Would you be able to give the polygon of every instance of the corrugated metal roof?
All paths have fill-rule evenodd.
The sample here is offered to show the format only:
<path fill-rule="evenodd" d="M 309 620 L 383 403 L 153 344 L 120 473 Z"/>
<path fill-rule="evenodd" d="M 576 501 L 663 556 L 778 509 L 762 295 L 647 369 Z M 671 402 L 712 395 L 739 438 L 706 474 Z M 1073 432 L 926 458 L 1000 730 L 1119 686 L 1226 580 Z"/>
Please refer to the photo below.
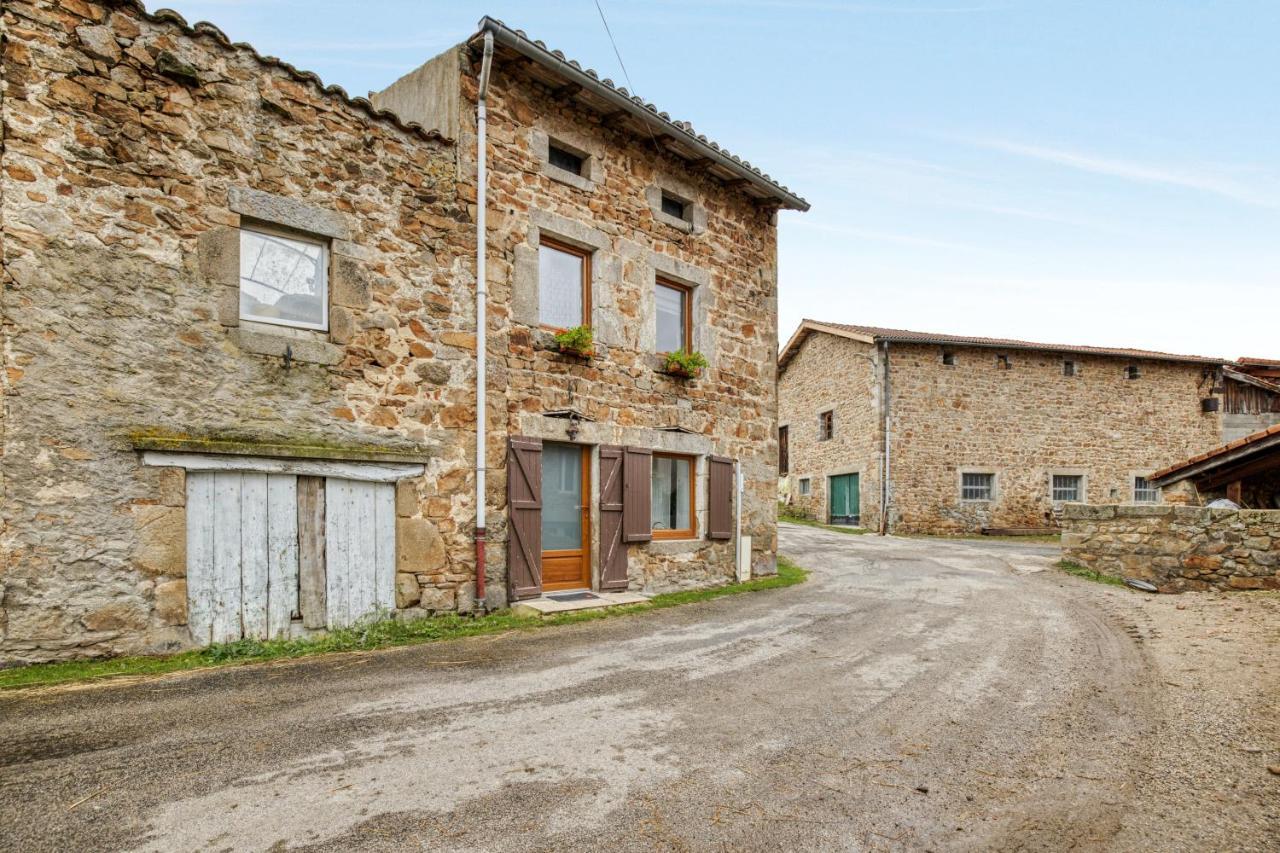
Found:
<path fill-rule="evenodd" d="M 1228 359 L 1197 355 L 1185 355 L 1131 348 L 1102 347 L 1087 345 L 1035 342 L 1022 340 L 957 335 L 896 329 L 881 327 L 824 322 L 806 319 L 801 324 L 779 357 L 780 365 L 784 366 L 806 335 L 814 330 L 862 340 L 869 343 L 890 342 L 963 346 L 997 349 L 1028 350 L 1101 356 L 1108 357 L 1224 365 L 1233 363 Z"/>

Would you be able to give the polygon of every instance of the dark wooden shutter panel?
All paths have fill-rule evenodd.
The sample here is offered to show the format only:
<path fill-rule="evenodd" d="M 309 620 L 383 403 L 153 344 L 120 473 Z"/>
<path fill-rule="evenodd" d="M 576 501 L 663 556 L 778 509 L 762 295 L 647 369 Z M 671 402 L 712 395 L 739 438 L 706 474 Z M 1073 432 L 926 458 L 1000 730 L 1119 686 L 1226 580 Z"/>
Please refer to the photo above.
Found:
<path fill-rule="evenodd" d="M 629 447 L 624 450 L 623 493 L 624 512 L 623 535 L 624 542 L 646 542 L 652 540 L 651 483 L 652 467 L 652 450 L 641 448 Z"/>
<path fill-rule="evenodd" d="M 708 478 L 708 514 L 707 537 L 714 540 L 727 540 L 732 538 L 734 524 L 733 518 L 734 468 L 732 459 L 712 455 L 709 459 Z"/>
<path fill-rule="evenodd" d="M 600 523 L 600 589 L 604 591 L 626 591 L 628 584 L 628 560 L 627 547 L 623 540 L 624 504 L 624 447 L 601 446 L 599 451 L 600 461 L 600 486 L 599 501 Z"/>
<path fill-rule="evenodd" d="M 509 597 L 513 600 L 540 595 L 542 591 L 541 573 L 542 443 L 540 439 L 512 437 L 509 442 L 507 473 L 509 521 L 508 530 L 508 579 Z"/>

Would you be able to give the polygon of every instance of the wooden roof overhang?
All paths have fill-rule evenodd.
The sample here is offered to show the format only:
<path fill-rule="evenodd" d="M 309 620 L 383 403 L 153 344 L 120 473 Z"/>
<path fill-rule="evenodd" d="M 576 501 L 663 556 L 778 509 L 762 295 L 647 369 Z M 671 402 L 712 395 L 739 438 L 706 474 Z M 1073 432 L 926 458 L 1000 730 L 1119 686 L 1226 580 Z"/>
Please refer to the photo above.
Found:
<path fill-rule="evenodd" d="M 602 124 L 651 140 L 664 151 L 684 161 L 690 170 L 706 174 L 728 188 L 740 190 L 762 208 L 808 211 L 809 203 L 755 167 L 695 131 L 690 123 L 676 120 L 649 103 L 578 63 L 494 19 L 486 17 L 480 21 L 479 30 L 467 43 L 476 51 L 486 31 L 494 34 L 494 66 L 499 69 L 519 67 L 533 79 L 549 88 L 554 96 L 597 114 Z"/>
<path fill-rule="evenodd" d="M 1155 473 L 1151 479 L 1152 486 L 1165 487 L 1190 478 L 1202 491 L 1280 470 L 1280 425 L 1238 440 Z"/>

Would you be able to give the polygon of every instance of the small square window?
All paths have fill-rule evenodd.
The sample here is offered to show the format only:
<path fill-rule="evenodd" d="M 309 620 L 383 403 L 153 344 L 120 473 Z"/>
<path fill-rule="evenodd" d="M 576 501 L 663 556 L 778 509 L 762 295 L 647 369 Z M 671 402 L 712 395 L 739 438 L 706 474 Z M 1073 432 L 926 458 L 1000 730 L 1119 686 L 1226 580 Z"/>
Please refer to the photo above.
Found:
<path fill-rule="evenodd" d="M 956 357 L 953 352 L 945 351 L 942 354 L 942 364 L 945 366 L 956 366 Z"/>
<path fill-rule="evenodd" d="M 577 175 L 581 176 L 586 162 L 586 156 L 574 152 L 553 141 L 548 144 L 548 162 L 554 166 Z"/>
<path fill-rule="evenodd" d="M 829 440 L 834 436 L 834 413 L 831 409 L 819 414 L 818 437 L 819 442 Z"/>
<path fill-rule="evenodd" d="M 1073 377 L 1078 375 L 1077 363 L 1072 360 L 1063 360 L 1063 375 L 1069 377 Z"/>
<path fill-rule="evenodd" d="M 1159 490 L 1151 485 L 1148 479 L 1144 477 L 1138 476 L 1134 478 L 1133 497 L 1135 503 L 1159 503 Z"/>
<path fill-rule="evenodd" d="M 1083 487 L 1083 475 L 1057 475 L 1051 476 L 1051 497 L 1054 502 L 1078 502 L 1082 499 Z"/>
<path fill-rule="evenodd" d="M 305 329 L 326 330 L 328 325 L 327 246 L 321 242 L 244 227 L 240 230 L 240 318 L 244 320 Z"/>
<path fill-rule="evenodd" d="M 661 198 L 661 210 L 663 213 L 678 219 L 687 220 L 687 202 L 677 198 L 663 191 Z"/>
<path fill-rule="evenodd" d="M 966 472 L 961 474 L 961 499 L 968 501 L 991 501 L 993 497 L 995 475 L 990 473 L 974 473 Z"/>
<path fill-rule="evenodd" d="M 1135 380 L 1141 377 L 1141 368 L 1137 365 L 1128 365 L 1125 374 L 1127 380 Z"/>
<path fill-rule="evenodd" d="M 806 477 L 798 480 L 798 490 L 800 496 L 809 496 L 811 493 L 811 479 Z"/>
<path fill-rule="evenodd" d="M 996 365 L 998 369 L 1005 370 L 1011 369 L 1011 363 L 1010 358 L 1006 355 L 1001 354 L 996 356 Z"/>

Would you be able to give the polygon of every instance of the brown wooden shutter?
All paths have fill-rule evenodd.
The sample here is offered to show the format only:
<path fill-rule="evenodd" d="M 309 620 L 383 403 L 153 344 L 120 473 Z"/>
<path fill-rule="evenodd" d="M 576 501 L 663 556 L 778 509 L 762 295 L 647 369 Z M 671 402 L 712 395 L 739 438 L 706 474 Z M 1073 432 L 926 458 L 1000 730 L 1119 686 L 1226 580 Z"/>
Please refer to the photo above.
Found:
<path fill-rule="evenodd" d="M 641 448 L 629 447 L 624 449 L 623 492 L 624 517 L 623 528 L 623 541 L 628 542 L 646 542 L 652 540 L 651 488 L 652 462 L 652 450 Z"/>
<path fill-rule="evenodd" d="M 707 538 L 715 540 L 727 540 L 732 538 L 734 524 L 733 518 L 734 468 L 732 459 L 711 455 L 708 466 L 708 513 Z"/>
<path fill-rule="evenodd" d="M 512 437 L 509 442 L 507 473 L 509 519 L 508 532 L 508 581 L 509 597 L 513 600 L 540 595 L 542 591 L 541 572 L 541 527 L 542 443 L 540 439 Z"/>
<path fill-rule="evenodd" d="M 628 561 L 627 546 L 623 540 L 624 504 L 624 447 L 601 446 L 599 451 L 600 461 L 600 487 L 599 500 L 600 522 L 600 589 L 604 591 L 625 591 L 628 585 Z"/>
<path fill-rule="evenodd" d="M 779 475 L 787 475 L 789 472 L 789 426 L 781 426 L 778 431 L 779 441 Z"/>

